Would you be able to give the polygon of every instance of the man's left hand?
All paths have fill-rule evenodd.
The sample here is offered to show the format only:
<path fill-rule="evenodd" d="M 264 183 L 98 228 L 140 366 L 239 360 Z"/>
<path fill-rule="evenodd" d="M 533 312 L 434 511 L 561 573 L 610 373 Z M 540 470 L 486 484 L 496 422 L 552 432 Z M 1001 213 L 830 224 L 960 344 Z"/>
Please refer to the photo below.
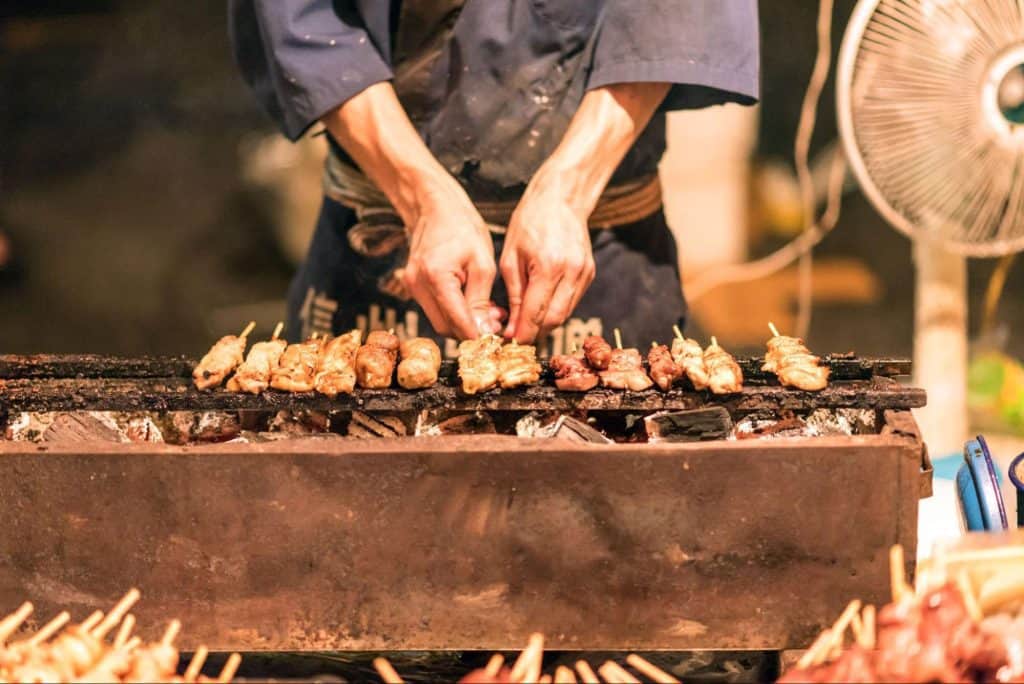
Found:
<path fill-rule="evenodd" d="M 505 332 L 506 337 L 525 344 L 544 338 L 553 329 L 567 320 L 592 282 L 596 273 L 587 223 L 590 207 L 574 205 L 571 189 L 564 175 L 542 168 L 531 181 L 510 220 L 500 262 L 500 270 L 508 291 L 509 305 L 509 322 Z"/>

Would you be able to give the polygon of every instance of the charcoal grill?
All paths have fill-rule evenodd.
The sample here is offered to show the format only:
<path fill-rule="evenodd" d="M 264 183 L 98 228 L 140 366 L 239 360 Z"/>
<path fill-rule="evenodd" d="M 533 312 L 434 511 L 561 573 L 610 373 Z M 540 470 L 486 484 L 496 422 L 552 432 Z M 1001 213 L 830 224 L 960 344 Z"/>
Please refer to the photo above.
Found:
<path fill-rule="evenodd" d="M 742 361 L 749 383 L 741 394 L 718 398 L 692 391 L 567 394 L 546 386 L 466 397 L 456 390 L 451 366 L 444 366 L 440 385 L 424 392 L 364 391 L 339 399 L 271 392 L 258 397 L 191 389 L 189 359 L 112 359 L 100 357 L 0 356 L 0 412 L 318 409 L 327 411 L 528 410 L 646 411 L 723 406 L 733 415 L 846 407 L 877 411 L 877 435 L 666 444 L 589 444 L 488 435 L 368 440 L 291 439 L 262 443 L 183 446 L 103 443 L 41 444 L 0 441 L 0 541 L 0 607 L 31 596 L 41 616 L 66 607 L 84 612 L 110 605 L 128 585 L 143 588 L 139 624 L 156 624 L 163 615 L 179 616 L 186 625 L 183 649 L 204 643 L 214 650 L 279 651 L 501 650 L 519 648 L 532 631 L 543 631 L 554 650 L 788 649 L 805 647 L 852 597 L 879 604 L 887 599 L 889 546 L 902 543 L 912 572 L 919 498 L 930 494 L 930 464 L 910 411 L 925 404 L 924 393 L 893 379 L 910 371 L 906 361 L 830 357 L 834 383 L 823 393 L 782 389 L 758 372 L 758 359 Z"/>

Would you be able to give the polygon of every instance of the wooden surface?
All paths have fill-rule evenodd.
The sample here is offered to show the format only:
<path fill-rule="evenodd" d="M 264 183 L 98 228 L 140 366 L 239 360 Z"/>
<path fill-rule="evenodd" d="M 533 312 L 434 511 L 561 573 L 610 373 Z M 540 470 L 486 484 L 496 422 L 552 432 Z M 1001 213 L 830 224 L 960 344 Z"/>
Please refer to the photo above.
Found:
<path fill-rule="evenodd" d="M 0 546 L 0 607 L 33 600 L 41 620 L 66 607 L 77 618 L 109 606 L 131 585 L 144 594 L 137 611 L 143 637 L 153 638 L 169 616 L 183 619 L 182 648 L 205 643 L 215 650 L 350 650 L 519 649 L 533 630 L 546 633 L 551 650 L 804 648 L 854 597 L 878 605 L 888 598 L 888 547 L 899 541 L 914 559 L 922 444 L 903 432 L 875 436 L 665 445 L 575 445 L 557 440 L 526 441 L 492 436 L 363 442 L 305 441 L 189 448 L 160 445 L 82 445 L 55 447 L 0 442 Z"/>

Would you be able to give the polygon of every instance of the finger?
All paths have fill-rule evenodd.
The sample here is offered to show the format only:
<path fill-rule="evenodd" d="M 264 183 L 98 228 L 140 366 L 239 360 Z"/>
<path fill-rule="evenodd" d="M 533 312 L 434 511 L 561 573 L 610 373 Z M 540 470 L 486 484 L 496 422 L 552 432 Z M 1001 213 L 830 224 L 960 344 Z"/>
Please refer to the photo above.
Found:
<path fill-rule="evenodd" d="M 467 268 L 464 298 L 470 309 L 476 333 L 474 338 L 480 334 L 489 334 L 494 332 L 491 317 L 491 295 L 496 273 L 493 259 L 490 255 L 475 262 L 470 262 Z"/>
<path fill-rule="evenodd" d="M 559 281 L 548 271 L 543 271 L 539 269 L 530 275 L 516 322 L 514 336 L 517 342 L 528 344 L 535 340 L 546 317 L 547 311 Z"/>
<path fill-rule="evenodd" d="M 516 333 L 516 327 L 523 298 L 523 288 L 526 281 L 526 275 L 524 269 L 524 264 L 514 252 L 507 256 L 503 256 L 501 264 L 501 272 L 508 296 L 509 306 L 508 324 L 504 334 L 505 338 L 513 338 Z"/>
<path fill-rule="evenodd" d="M 451 326 L 432 294 L 429 287 L 424 283 L 416 271 L 407 272 L 406 285 L 411 295 L 426 315 L 432 328 L 439 336 L 448 337 L 452 336 Z"/>
<path fill-rule="evenodd" d="M 443 314 L 450 324 L 452 336 L 460 340 L 474 339 L 479 336 L 473 316 L 462 289 L 462 283 L 458 275 L 452 272 L 433 274 L 428 280 L 431 294 Z"/>
<path fill-rule="evenodd" d="M 547 337 L 553 329 L 561 325 L 570 317 L 578 299 L 577 290 L 579 283 L 579 278 L 562 277 L 552 297 L 538 335 L 539 340 Z"/>

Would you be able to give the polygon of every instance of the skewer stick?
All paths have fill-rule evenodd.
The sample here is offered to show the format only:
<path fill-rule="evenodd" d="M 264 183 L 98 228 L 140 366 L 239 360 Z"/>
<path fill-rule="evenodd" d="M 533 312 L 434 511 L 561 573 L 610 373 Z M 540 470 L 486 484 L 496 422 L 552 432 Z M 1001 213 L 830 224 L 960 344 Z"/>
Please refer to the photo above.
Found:
<path fill-rule="evenodd" d="M 201 645 L 194 654 L 183 676 L 184 682 L 194 682 L 198 677 L 208 655 L 208 649 L 205 645 Z"/>
<path fill-rule="evenodd" d="M 773 322 L 768 322 L 768 326 L 773 335 L 773 337 L 778 337 L 781 335 L 780 334 L 777 329 Z"/>
<path fill-rule="evenodd" d="M 876 610 L 874 605 L 868 605 L 864 607 L 862 619 L 863 623 L 863 629 L 862 633 L 863 637 L 861 644 L 862 647 L 869 650 L 874 649 L 876 641 Z"/>
<path fill-rule="evenodd" d="M 552 684 L 552 677 L 548 674 L 543 675 L 537 680 L 538 684 Z"/>
<path fill-rule="evenodd" d="M 861 616 L 858 612 L 853 617 L 850 624 L 851 629 L 853 633 L 855 643 L 860 644 L 863 639 L 863 624 Z"/>
<path fill-rule="evenodd" d="M 274 330 L 272 335 L 271 340 L 277 340 L 284 327 L 284 322 L 278 322 Z"/>
<path fill-rule="evenodd" d="M 627 663 L 647 677 L 659 684 L 678 684 L 679 680 L 670 674 L 664 671 L 637 654 L 629 654 L 626 659 Z"/>
<path fill-rule="evenodd" d="M 133 588 L 128 591 L 102 621 L 93 631 L 93 635 L 98 639 L 102 640 L 110 630 L 114 628 L 131 608 L 140 599 L 140 593 L 138 589 Z"/>
<path fill-rule="evenodd" d="M 494 654 L 488 662 L 484 670 L 488 678 L 493 679 L 498 675 L 504 663 L 504 657 L 500 654 Z"/>
<path fill-rule="evenodd" d="M 832 645 L 842 646 L 847 628 L 859 610 L 861 605 L 861 600 L 855 599 L 848 604 L 846 608 L 830 629 L 833 635 Z"/>
<path fill-rule="evenodd" d="M 826 653 L 831 646 L 832 640 L 831 630 L 825 629 L 817 638 L 800 659 L 797 664 L 797 669 L 805 669 L 819 662 L 819 656 L 822 652 Z"/>
<path fill-rule="evenodd" d="M 80 629 L 87 632 L 91 632 L 93 628 L 101 622 L 104 615 L 102 611 L 96 610 L 79 625 Z"/>
<path fill-rule="evenodd" d="M 565 666 L 558 666 L 555 671 L 554 678 L 554 684 L 576 684 L 577 680 L 572 670 Z"/>
<path fill-rule="evenodd" d="M 252 332 L 256 325 L 255 321 L 250 321 L 248 325 L 243 329 L 239 337 L 244 338 L 248 337 L 248 335 Z"/>
<path fill-rule="evenodd" d="M 676 338 L 681 339 L 685 339 L 683 334 L 678 325 L 673 325 L 672 328 Z"/>
<path fill-rule="evenodd" d="M 220 674 L 217 679 L 217 682 L 224 683 L 230 682 L 234 677 L 241 663 L 241 656 L 237 653 L 232 653 L 227 660 Z"/>
<path fill-rule="evenodd" d="M 580 676 L 583 684 L 601 684 L 600 680 L 594 672 L 590 665 L 585 660 L 580 660 L 575 663 L 575 667 Z"/>
<path fill-rule="evenodd" d="M 974 622 L 980 622 L 984 617 L 973 589 L 966 569 L 961 569 L 955 579 L 957 585 L 963 597 L 964 603 L 968 613 Z"/>
<path fill-rule="evenodd" d="M 403 681 L 388 660 L 382 657 L 378 657 L 373 660 L 374 667 L 381 678 L 387 684 L 403 684 Z"/>
<path fill-rule="evenodd" d="M 160 645 L 165 646 L 170 646 L 180 631 L 182 625 L 178 619 L 173 619 L 169 624 L 160 642 Z"/>
<path fill-rule="evenodd" d="M 530 636 L 528 645 L 520 654 L 513 666 L 510 678 L 514 681 L 536 681 L 540 670 L 539 661 L 543 656 L 543 636 L 538 633 L 535 633 Z M 536 673 L 531 677 L 529 676 L 534 668 L 534 661 L 537 661 Z"/>
<path fill-rule="evenodd" d="M 616 348 L 620 350 L 624 348 L 622 346 L 621 335 L 619 328 L 614 328 L 613 332 L 616 345 Z"/>
<path fill-rule="evenodd" d="M 122 648 L 128 640 L 135 625 L 135 617 L 131 614 L 125 615 L 125 617 L 115 638 L 114 643 L 114 648 Z"/>
<path fill-rule="evenodd" d="M 571 347 L 571 353 L 575 355 L 577 352 L 578 354 L 578 348 L 576 343 L 573 343 Z"/>
<path fill-rule="evenodd" d="M 33 612 L 34 608 L 30 602 L 25 602 L 13 613 L 4 618 L 0 623 L 0 643 L 5 642 L 21 625 L 29 616 Z"/>
<path fill-rule="evenodd" d="M 141 637 L 135 636 L 130 639 L 123 645 L 122 650 L 128 652 L 132 651 L 142 644 Z"/>
<path fill-rule="evenodd" d="M 46 641 L 64 627 L 70 620 L 70 615 L 67 611 L 63 611 L 52 619 L 35 633 L 25 642 L 27 646 L 34 647 Z"/>
<path fill-rule="evenodd" d="M 613 661 L 609 660 L 604 663 L 598 670 L 600 674 L 605 680 L 611 684 L 641 684 L 640 681 L 623 668 Z"/>
<path fill-rule="evenodd" d="M 890 549 L 890 579 L 892 598 L 895 603 L 899 603 L 904 596 L 906 589 L 904 558 L 904 554 L 903 547 L 899 544 L 895 544 Z"/>
<path fill-rule="evenodd" d="M 716 336 L 711 336 L 710 341 L 711 339 L 711 346 L 715 347 L 719 347 Z"/>

